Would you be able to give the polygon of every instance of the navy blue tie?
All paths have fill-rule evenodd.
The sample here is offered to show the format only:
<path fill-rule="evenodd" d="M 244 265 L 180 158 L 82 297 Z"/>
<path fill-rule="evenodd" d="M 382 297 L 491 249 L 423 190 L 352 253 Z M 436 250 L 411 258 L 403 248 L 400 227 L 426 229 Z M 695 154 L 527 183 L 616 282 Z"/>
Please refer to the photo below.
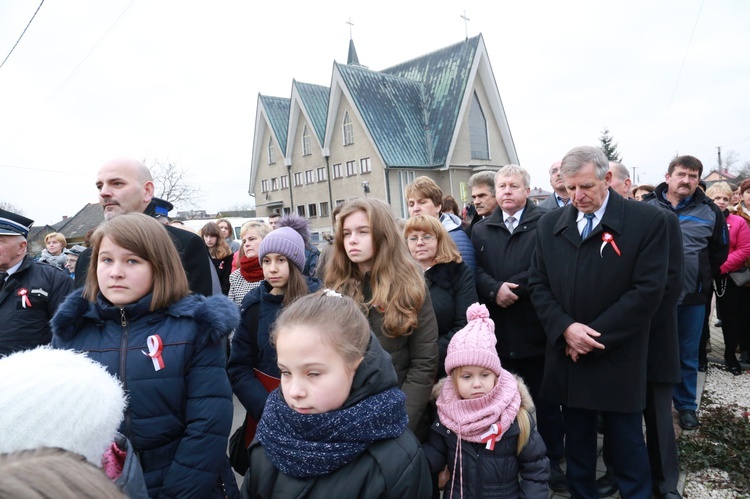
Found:
<path fill-rule="evenodd" d="M 582 240 L 587 238 L 593 229 L 593 219 L 595 218 L 595 214 L 591 213 L 587 213 L 583 215 L 586 220 L 586 224 L 581 234 Z"/>

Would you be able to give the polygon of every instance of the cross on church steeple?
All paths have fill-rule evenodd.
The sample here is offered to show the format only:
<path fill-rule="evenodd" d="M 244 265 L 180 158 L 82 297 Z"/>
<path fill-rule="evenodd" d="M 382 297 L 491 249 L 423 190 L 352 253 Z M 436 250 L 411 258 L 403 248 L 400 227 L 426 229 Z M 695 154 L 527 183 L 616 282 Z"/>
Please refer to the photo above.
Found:
<path fill-rule="evenodd" d="M 351 22 L 351 18 L 350 17 L 346 23 L 349 25 L 350 33 L 350 39 L 352 39 L 352 26 L 355 25 Z"/>
<path fill-rule="evenodd" d="M 463 15 L 459 16 L 464 19 L 465 28 L 465 32 L 466 40 L 468 40 L 468 21 L 470 21 L 466 14 L 466 12 L 464 9 Z"/>

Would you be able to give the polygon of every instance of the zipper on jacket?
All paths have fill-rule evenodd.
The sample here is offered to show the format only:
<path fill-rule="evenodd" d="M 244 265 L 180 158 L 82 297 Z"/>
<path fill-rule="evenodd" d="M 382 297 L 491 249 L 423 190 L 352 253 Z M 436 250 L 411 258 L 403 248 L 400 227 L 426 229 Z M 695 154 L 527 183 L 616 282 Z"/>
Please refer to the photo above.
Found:
<path fill-rule="evenodd" d="M 123 329 L 121 336 L 121 340 L 119 364 L 120 380 L 126 395 L 128 391 L 126 373 L 127 349 L 128 345 L 129 325 L 124 309 L 120 308 L 120 322 Z M 132 446 L 134 444 L 132 426 L 131 411 L 128 403 L 125 413 L 125 426 L 126 436 L 130 441 Z"/>

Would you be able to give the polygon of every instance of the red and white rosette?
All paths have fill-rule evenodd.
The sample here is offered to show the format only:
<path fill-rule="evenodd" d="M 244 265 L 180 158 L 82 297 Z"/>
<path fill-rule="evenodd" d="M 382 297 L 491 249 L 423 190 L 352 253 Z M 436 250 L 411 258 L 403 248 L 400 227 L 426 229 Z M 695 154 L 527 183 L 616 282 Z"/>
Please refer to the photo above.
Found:
<path fill-rule="evenodd" d="M 614 238 L 612 234 L 608 232 L 604 232 L 602 235 L 602 244 L 600 248 L 600 255 L 603 259 L 603 250 L 607 244 L 611 244 L 612 247 L 618 256 L 621 256 L 621 253 L 617 245 L 614 240 Z"/>
<path fill-rule="evenodd" d="M 501 433 L 497 424 L 496 423 L 491 425 L 488 431 L 481 435 L 482 443 L 486 443 L 486 448 L 492 451 L 494 450 L 495 442 L 501 439 Z"/>
<path fill-rule="evenodd" d="M 28 307 L 30 308 L 32 305 L 28 296 L 28 290 L 24 288 L 20 288 L 17 292 L 17 296 L 21 297 L 22 306 L 24 309 Z"/>
<path fill-rule="evenodd" d="M 147 344 L 149 352 L 142 351 L 143 354 L 151 358 L 156 372 L 164 368 L 165 366 L 162 356 L 163 342 L 159 335 L 156 335 L 152 335 L 147 338 Z"/>

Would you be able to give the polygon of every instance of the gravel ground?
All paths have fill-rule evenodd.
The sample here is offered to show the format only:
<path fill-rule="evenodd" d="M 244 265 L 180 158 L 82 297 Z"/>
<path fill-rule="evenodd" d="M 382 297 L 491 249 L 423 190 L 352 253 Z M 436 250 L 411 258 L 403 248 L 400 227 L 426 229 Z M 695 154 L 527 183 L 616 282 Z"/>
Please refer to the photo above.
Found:
<path fill-rule="evenodd" d="M 736 404 L 742 408 L 738 412 L 750 411 L 750 373 L 746 370 L 741 376 L 734 376 L 717 364 L 709 364 L 703 392 L 703 398 L 711 400 L 713 403 L 723 405 Z M 750 498 L 750 491 L 742 494 L 729 490 L 727 486 L 729 479 L 725 471 L 715 469 L 707 469 L 694 473 L 687 473 L 683 497 L 690 498 L 709 498 L 713 499 L 736 498 Z"/>

